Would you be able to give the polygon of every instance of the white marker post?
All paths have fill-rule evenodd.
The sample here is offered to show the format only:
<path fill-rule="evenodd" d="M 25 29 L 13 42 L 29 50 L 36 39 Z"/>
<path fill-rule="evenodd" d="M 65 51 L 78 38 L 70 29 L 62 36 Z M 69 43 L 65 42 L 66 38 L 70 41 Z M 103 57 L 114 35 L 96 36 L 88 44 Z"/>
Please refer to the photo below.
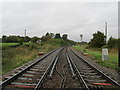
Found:
<path fill-rule="evenodd" d="M 107 48 L 103 48 L 102 51 L 102 61 L 107 60 L 109 59 L 108 54 L 108 49 Z"/>

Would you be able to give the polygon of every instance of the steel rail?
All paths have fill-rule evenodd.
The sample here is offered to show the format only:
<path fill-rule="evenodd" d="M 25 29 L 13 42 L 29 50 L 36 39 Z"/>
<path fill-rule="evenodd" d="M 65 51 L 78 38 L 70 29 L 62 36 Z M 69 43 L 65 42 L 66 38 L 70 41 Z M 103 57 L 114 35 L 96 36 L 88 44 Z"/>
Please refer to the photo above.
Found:
<path fill-rule="evenodd" d="M 58 60 L 58 56 L 55 60 L 55 61 L 51 70 L 49 77 L 51 80 L 53 72 L 55 68 L 56 64 Z"/>
<path fill-rule="evenodd" d="M 47 76 L 48 74 L 51 70 L 51 69 L 56 61 L 56 60 L 59 56 L 59 53 L 65 48 L 61 48 L 61 49 L 54 59 L 49 65 L 40 79 L 34 89 L 35 90 L 39 90 L 40 89 L 42 84 L 43 84 L 43 82 Z"/>
<path fill-rule="evenodd" d="M 97 69 L 97 68 L 87 61 L 81 56 L 79 55 L 75 52 L 69 48 L 76 56 L 82 60 L 87 64 L 90 66 L 95 70 L 106 79 L 110 82 L 114 84 L 120 88 L 120 84 L 118 83 L 114 80 L 105 74 L 101 71 Z"/>
<path fill-rule="evenodd" d="M 60 72 L 59 73 L 56 65 L 56 67 L 56 71 L 60 76 L 62 79 L 61 78 L 61 82 L 59 86 L 60 87 L 61 87 L 63 80 L 63 76 Z"/>
<path fill-rule="evenodd" d="M 83 78 L 77 67 L 70 56 L 69 54 L 68 57 L 70 61 L 73 66 L 73 67 L 75 70 L 73 71 L 77 71 L 76 72 L 80 81 L 82 81 L 82 83 L 84 86 L 86 90 L 89 90 L 89 88 Z"/>
<path fill-rule="evenodd" d="M 72 77 L 75 78 L 75 74 L 71 63 L 69 58 L 67 54 L 67 59 L 70 69 L 71 69 Z"/>
<path fill-rule="evenodd" d="M 63 68 L 64 79 L 63 83 L 61 87 L 61 89 L 64 89 L 67 78 L 67 76 L 64 70 L 65 65 L 61 68 Z"/>
<path fill-rule="evenodd" d="M 11 82 L 13 81 L 20 75 L 24 72 L 26 71 L 33 66 L 39 62 L 44 59 L 51 54 L 57 50 L 59 50 L 57 49 L 55 50 L 54 50 L 50 52 L 44 56 L 39 59 L 38 59 L 33 63 L 29 65 L 17 73 L 13 75 L 13 76 L 6 80 L 2 83 L 1 84 L 0 86 L 3 88 L 0 90 L 3 90 L 5 87 L 7 85 Z"/>

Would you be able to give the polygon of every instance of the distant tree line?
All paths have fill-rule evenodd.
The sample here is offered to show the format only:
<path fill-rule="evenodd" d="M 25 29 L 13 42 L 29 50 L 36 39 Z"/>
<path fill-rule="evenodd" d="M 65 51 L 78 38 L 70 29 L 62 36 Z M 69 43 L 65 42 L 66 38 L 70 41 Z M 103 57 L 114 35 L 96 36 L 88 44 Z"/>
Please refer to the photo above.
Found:
<path fill-rule="evenodd" d="M 16 43 L 21 39 L 23 39 L 23 42 L 28 42 L 32 39 L 31 38 L 27 36 L 25 37 L 18 36 L 12 35 L 8 36 L 4 35 L 2 37 L 2 42 L 5 43 Z"/>
<path fill-rule="evenodd" d="M 24 42 L 31 42 L 36 43 L 38 41 L 42 42 L 43 43 L 44 43 L 49 40 L 52 39 L 63 39 L 64 41 L 65 43 L 66 41 L 66 45 L 71 44 L 71 45 L 74 44 L 75 46 L 76 42 L 72 40 L 69 40 L 67 37 L 69 36 L 67 34 L 63 34 L 62 37 L 60 33 L 53 34 L 55 33 L 49 33 L 47 32 L 46 34 L 41 37 L 40 38 L 36 36 L 32 37 L 27 36 L 25 37 L 21 36 L 9 35 L 10 36 L 3 35 L 2 38 L 2 42 L 5 43 L 19 43 L 21 46 L 23 43 Z"/>

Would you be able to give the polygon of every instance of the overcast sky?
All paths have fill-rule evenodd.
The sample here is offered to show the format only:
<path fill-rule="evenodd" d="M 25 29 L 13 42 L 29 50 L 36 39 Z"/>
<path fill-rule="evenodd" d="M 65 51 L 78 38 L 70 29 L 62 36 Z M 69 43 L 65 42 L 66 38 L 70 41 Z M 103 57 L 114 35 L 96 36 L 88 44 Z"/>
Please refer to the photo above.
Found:
<path fill-rule="evenodd" d="M 23 36 L 24 34 L 24 29 L 28 30 L 27 31 L 27 35 L 30 36 L 37 36 L 41 37 L 43 35 L 47 32 L 55 33 L 68 34 L 68 38 L 76 41 L 80 41 L 80 35 L 82 32 L 83 36 L 83 40 L 86 41 L 90 41 L 91 38 L 93 33 L 97 32 L 97 30 L 104 32 L 105 30 L 105 21 L 109 22 L 108 23 L 108 35 L 109 37 L 112 36 L 116 38 L 118 38 L 118 3 L 116 2 L 89 2 L 91 3 L 84 2 L 86 3 L 80 2 L 27 2 L 19 3 L 21 2 L 15 3 L 16 2 L 13 2 L 9 3 L 2 3 L 2 35 L 19 35 Z"/>

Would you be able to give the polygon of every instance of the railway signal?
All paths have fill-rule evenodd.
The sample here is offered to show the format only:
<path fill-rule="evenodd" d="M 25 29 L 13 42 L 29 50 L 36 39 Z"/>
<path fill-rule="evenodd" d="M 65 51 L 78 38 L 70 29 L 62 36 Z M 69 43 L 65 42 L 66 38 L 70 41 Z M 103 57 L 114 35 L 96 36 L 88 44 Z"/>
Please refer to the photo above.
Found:
<path fill-rule="evenodd" d="M 81 40 L 81 44 L 82 42 L 82 40 L 83 34 L 80 34 Z"/>

